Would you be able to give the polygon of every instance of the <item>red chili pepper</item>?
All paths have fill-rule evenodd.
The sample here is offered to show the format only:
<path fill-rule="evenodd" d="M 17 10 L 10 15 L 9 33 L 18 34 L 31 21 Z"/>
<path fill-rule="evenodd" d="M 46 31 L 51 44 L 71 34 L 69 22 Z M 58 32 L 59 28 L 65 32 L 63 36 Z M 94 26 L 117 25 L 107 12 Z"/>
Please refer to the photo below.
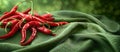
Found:
<path fill-rule="evenodd" d="M 14 15 L 14 14 L 16 11 L 18 7 L 18 6 L 15 5 L 11 10 L 9 13 L 5 14 L 4 15 L 0 17 L 0 21 L 3 20 L 3 19 L 11 16 Z"/>
<path fill-rule="evenodd" d="M 32 20 L 32 16 L 30 15 L 26 15 L 24 14 L 23 18 L 21 18 L 29 22 L 30 21 Z"/>
<path fill-rule="evenodd" d="M 5 19 L 4 19 L 0 22 L 8 22 L 14 19 L 12 18 L 7 18 Z"/>
<path fill-rule="evenodd" d="M 16 12 L 18 16 L 19 14 L 23 20 L 24 17 L 25 20 L 30 21 L 32 20 L 32 15 L 24 14 L 25 13 Z"/>
<path fill-rule="evenodd" d="M 43 19 L 50 21 L 54 21 L 54 17 L 53 19 L 52 14 L 48 14 L 50 13 L 46 14 L 45 14 L 41 16 Z"/>
<path fill-rule="evenodd" d="M 23 17 L 26 15 L 27 15 L 29 14 L 25 14 L 20 12 L 15 12 L 15 15 L 19 15 Z"/>
<path fill-rule="evenodd" d="M 33 16 L 33 20 L 36 21 L 42 22 L 43 23 L 48 22 L 46 20 L 38 18 L 38 17 Z"/>
<path fill-rule="evenodd" d="M 11 31 L 6 34 L 1 36 L 0 35 L 0 39 L 4 39 L 8 38 L 12 36 L 18 31 L 19 27 L 18 25 L 20 24 L 18 23 L 10 30 Z"/>
<path fill-rule="evenodd" d="M 29 22 L 30 21 L 32 20 L 32 15 L 24 15 L 25 20 Z"/>
<path fill-rule="evenodd" d="M 2 20 L 3 22 L 7 22 L 13 20 L 18 20 L 22 19 L 20 15 L 16 15 L 12 16 L 8 18 Z"/>
<path fill-rule="evenodd" d="M 39 18 L 42 19 L 42 15 L 41 17 L 36 11 L 34 14 L 34 16 Z"/>
<path fill-rule="evenodd" d="M 28 20 L 28 22 L 32 20 L 34 21 L 38 21 L 43 23 L 47 22 L 47 21 L 38 17 L 34 16 L 28 15 L 21 13 L 16 13 L 24 17 L 27 22 Z"/>
<path fill-rule="evenodd" d="M 26 28 L 27 30 L 30 26 L 30 24 L 28 23 L 24 25 L 21 31 L 22 35 L 21 41 L 19 42 L 23 43 L 25 41 L 26 37 Z"/>
<path fill-rule="evenodd" d="M 14 12 L 12 13 L 17 12 L 15 11 L 19 8 L 18 7 L 16 4 L 11 10 L 10 12 Z"/>
<path fill-rule="evenodd" d="M 52 31 L 44 26 L 40 27 L 37 27 L 38 31 L 39 31 L 45 34 L 55 36 L 57 34 L 53 34 Z"/>
<path fill-rule="evenodd" d="M 6 14 L 10 12 L 5 12 L 2 14 Z"/>
<path fill-rule="evenodd" d="M 51 26 L 58 26 L 68 24 L 68 22 L 47 22 L 47 24 L 49 24 Z"/>
<path fill-rule="evenodd" d="M 22 16 L 18 15 L 15 15 L 10 17 L 11 18 L 18 19 L 18 20 L 22 19 Z"/>
<path fill-rule="evenodd" d="M 36 13 L 33 15 L 41 19 L 43 19 L 49 21 L 54 21 L 54 17 L 53 19 L 51 14 L 45 14 L 41 16 L 37 13 Z"/>
<path fill-rule="evenodd" d="M 27 23 L 23 26 L 21 33 L 22 33 L 22 38 L 20 42 L 24 42 L 26 38 L 26 30 L 32 26 L 37 26 L 35 27 L 40 26 L 41 26 L 41 23 L 37 21 L 31 21 Z"/>
<path fill-rule="evenodd" d="M 5 28 L 5 25 L 9 22 L 0 22 L 0 26 L 1 28 Z"/>
<path fill-rule="evenodd" d="M 0 22 L 0 26 L 6 25 L 8 22 Z"/>
<path fill-rule="evenodd" d="M 29 8 L 23 12 L 21 13 L 25 14 L 28 14 L 31 10 L 31 8 Z"/>
<path fill-rule="evenodd" d="M 25 18 L 24 18 L 20 20 L 19 23 L 19 27 L 22 28 L 21 25 L 22 27 L 24 20 L 25 22 Z"/>
<path fill-rule="evenodd" d="M 69 22 L 54 22 L 55 19 L 53 18 L 52 14 L 47 14 L 41 15 L 37 14 L 37 13 L 33 15 L 28 13 L 32 10 L 30 8 L 26 10 L 23 12 L 16 12 L 16 11 L 18 7 L 17 5 L 13 7 L 10 12 L 5 12 L 4 14 L 0 19 L 0 27 L 6 28 L 4 29 L 7 31 L 6 29 L 9 28 L 11 28 L 9 32 L 7 34 L 0 36 L 0 39 L 5 39 L 10 37 L 14 35 L 20 28 L 21 27 L 22 27 L 21 30 L 21 35 L 22 33 L 20 43 L 23 47 L 24 46 L 30 44 L 34 39 L 36 35 L 37 31 L 37 30 L 45 34 L 54 36 L 57 34 L 54 34 L 49 28 L 48 29 L 45 24 L 48 24 L 48 27 L 50 26 L 54 26 L 52 27 L 57 26 L 64 25 L 68 23 Z M 29 39 L 26 41 L 26 35 L 27 33 L 26 32 L 30 27 L 32 31 L 32 33 Z M 23 23 L 24 21 L 24 25 Z"/>
<path fill-rule="evenodd" d="M 12 20 L 11 22 L 10 20 L 10 27 L 13 28 L 14 28 L 14 26 L 20 21 L 16 20 Z"/>
<path fill-rule="evenodd" d="M 19 26 L 21 28 L 22 23 L 24 22 L 28 22 L 32 20 L 32 16 L 30 15 L 28 15 L 21 13 L 18 14 L 22 16 L 22 20 L 21 18 Z"/>
<path fill-rule="evenodd" d="M 14 25 L 18 23 L 18 20 L 10 20 L 12 21 L 4 22 L 0 22 L 0 26 L 3 28 L 9 23 L 10 23 L 9 27 L 14 27 Z"/>
<path fill-rule="evenodd" d="M 20 42 L 22 46 L 28 45 L 29 44 L 35 39 L 37 31 L 34 27 L 30 28 L 32 29 L 32 33 L 29 39 L 25 42 L 23 41 L 24 42 Z"/>

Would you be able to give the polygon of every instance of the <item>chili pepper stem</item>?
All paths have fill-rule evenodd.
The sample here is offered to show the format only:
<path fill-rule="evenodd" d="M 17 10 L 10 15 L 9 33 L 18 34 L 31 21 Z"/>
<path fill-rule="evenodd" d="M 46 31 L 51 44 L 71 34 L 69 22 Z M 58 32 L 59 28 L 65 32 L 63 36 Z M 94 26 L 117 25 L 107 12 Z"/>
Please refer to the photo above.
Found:
<path fill-rule="evenodd" d="M 22 27 L 21 28 L 22 23 L 26 20 L 25 19 L 24 17 L 23 19 L 21 19 L 19 23 L 20 23 L 19 26 L 21 29 Z"/>
<path fill-rule="evenodd" d="M 2 26 L 2 22 L 0 22 L 0 26 Z"/>
<path fill-rule="evenodd" d="M 19 2 L 15 5 L 20 5 L 22 3 L 26 1 L 22 1 L 20 2 Z"/>
<path fill-rule="evenodd" d="M 5 32 L 9 32 L 7 30 L 7 27 L 12 23 L 8 22 L 5 27 Z"/>
<path fill-rule="evenodd" d="M 50 14 L 50 12 L 46 11 L 44 11 L 48 14 Z"/>
<path fill-rule="evenodd" d="M 33 1 L 29 1 L 31 2 L 31 15 L 33 15 L 33 11 L 34 7 L 33 9 L 34 6 Z"/>
<path fill-rule="evenodd" d="M 51 26 L 46 23 L 42 24 L 48 26 L 49 29 L 50 27 Z"/>

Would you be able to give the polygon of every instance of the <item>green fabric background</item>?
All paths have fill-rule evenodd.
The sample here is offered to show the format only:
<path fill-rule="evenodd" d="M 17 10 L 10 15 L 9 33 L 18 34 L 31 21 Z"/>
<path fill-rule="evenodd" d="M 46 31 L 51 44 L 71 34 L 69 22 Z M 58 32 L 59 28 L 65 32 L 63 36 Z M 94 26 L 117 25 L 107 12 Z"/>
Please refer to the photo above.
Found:
<path fill-rule="evenodd" d="M 20 43 L 21 35 L 20 31 L 18 32 L 12 37 L 8 39 L 2 40 L 0 40 L 0 52 L 120 52 L 120 36 L 116 34 L 119 34 L 119 28 L 120 30 L 119 24 L 114 21 L 111 20 L 104 16 L 96 15 L 92 15 L 84 13 L 73 11 L 57 11 L 55 12 L 51 12 L 56 20 L 54 21 L 66 21 L 70 22 L 69 24 L 53 28 L 51 28 L 53 32 L 57 34 L 57 36 L 51 36 L 43 34 L 39 32 L 37 33 L 37 37 L 35 39 L 30 45 L 26 46 L 20 46 L 19 41 Z M 4 35 L 6 32 L 1 27 L 0 32 L 1 33 L 0 35 Z M 28 31 L 27 36 L 29 37 L 31 33 L 32 32 Z"/>

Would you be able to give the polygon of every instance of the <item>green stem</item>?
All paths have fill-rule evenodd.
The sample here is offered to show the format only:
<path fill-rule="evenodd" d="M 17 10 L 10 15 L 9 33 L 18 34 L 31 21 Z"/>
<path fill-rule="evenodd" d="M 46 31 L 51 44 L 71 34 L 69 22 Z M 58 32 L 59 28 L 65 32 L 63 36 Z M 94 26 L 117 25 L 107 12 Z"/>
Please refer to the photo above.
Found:
<path fill-rule="evenodd" d="M 33 1 L 30 1 L 31 5 L 31 13 L 33 16 L 33 11 L 34 7 L 33 9 L 34 6 Z"/>
<path fill-rule="evenodd" d="M 5 32 L 9 32 L 7 30 L 7 27 L 12 23 L 8 22 L 5 27 Z"/>
<path fill-rule="evenodd" d="M 19 2 L 15 5 L 20 5 L 22 3 L 26 1 L 22 1 L 20 2 Z"/>

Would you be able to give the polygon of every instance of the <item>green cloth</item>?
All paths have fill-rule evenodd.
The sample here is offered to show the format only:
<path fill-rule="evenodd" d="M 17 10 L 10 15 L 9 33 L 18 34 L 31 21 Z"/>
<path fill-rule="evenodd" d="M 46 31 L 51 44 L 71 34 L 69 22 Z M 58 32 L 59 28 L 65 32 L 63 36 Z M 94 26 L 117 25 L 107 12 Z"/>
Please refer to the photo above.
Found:
<path fill-rule="evenodd" d="M 70 22 L 69 24 L 53 28 L 51 28 L 54 33 L 58 35 L 56 36 L 52 36 L 43 34 L 39 32 L 38 32 L 36 37 L 35 39 L 30 45 L 26 46 L 21 46 L 19 42 L 20 42 L 21 38 L 21 33 L 19 31 L 12 37 L 4 40 L 0 40 L 0 52 L 120 52 L 120 36 L 116 34 L 119 34 L 119 28 L 120 30 L 119 24 L 114 21 L 113 21 L 109 19 L 104 16 L 88 14 L 80 12 L 72 11 L 57 11 L 55 12 L 51 12 L 56 20 L 54 21 L 66 21 Z M 1 27 L 0 32 L 1 33 L 0 35 L 3 35 L 7 33 Z M 28 31 L 27 34 L 28 39 L 30 37 L 31 31 Z"/>

